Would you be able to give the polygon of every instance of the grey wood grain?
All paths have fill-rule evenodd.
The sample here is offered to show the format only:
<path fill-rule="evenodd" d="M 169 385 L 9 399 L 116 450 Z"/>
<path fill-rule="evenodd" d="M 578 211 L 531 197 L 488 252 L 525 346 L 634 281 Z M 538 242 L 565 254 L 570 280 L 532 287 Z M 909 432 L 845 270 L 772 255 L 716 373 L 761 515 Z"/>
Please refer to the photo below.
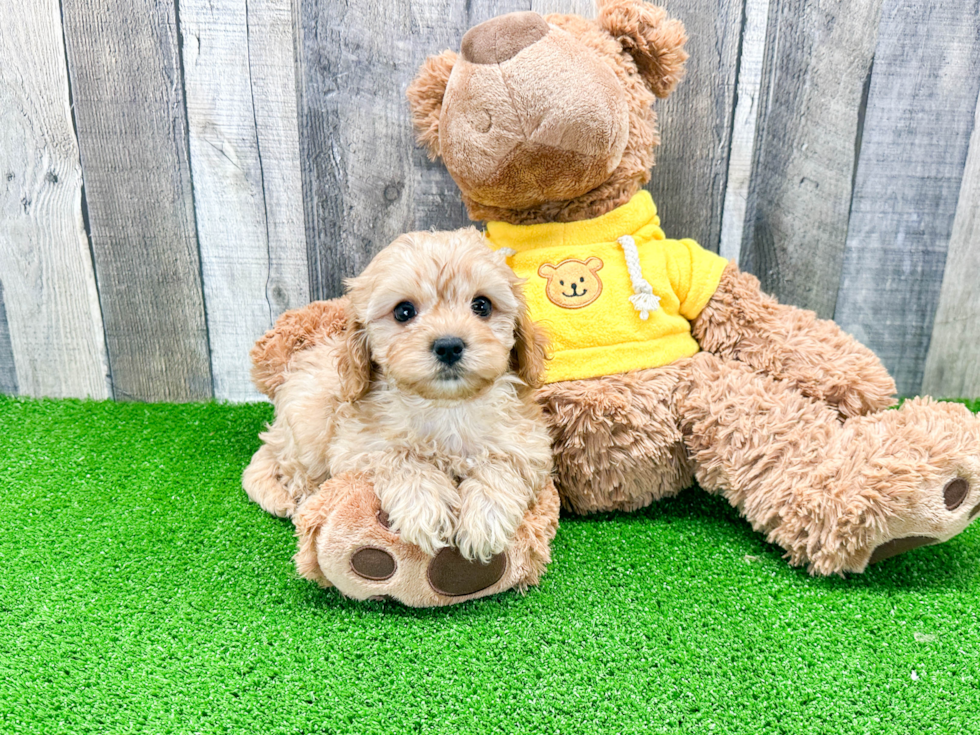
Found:
<path fill-rule="evenodd" d="M 0 339 L 0 386 L 11 388 L 11 370 L 16 366 L 16 385 L 23 394 L 58 397 L 69 396 L 104 398 L 109 395 L 103 327 L 90 251 L 82 216 L 82 180 L 78 149 L 72 122 L 65 54 L 60 25 L 51 21 L 58 16 L 58 0 L 39 0 L 26 4 L 8 0 L 0 0 L 0 17 L 17 20 L 0 23 L 0 276 L 5 294 L 5 311 Z"/>
<path fill-rule="evenodd" d="M 719 254 L 738 264 L 740 257 L 756 135 L 756 127 L 759 115 L 760 89 L 770 2 L 766 0 L 746 0 L 739 58 L 735 109 L 733 118 L 719 249 Z"/>
<path fill-rule="evenodd" d="M 283 311 L 307 304 L 309 297 L 296 108 L 294 39 L 291 0 L 182 0 L 180 11 L 192 174 L 215 397 L 230 400 L 262 400 L 250 380 L 249 349 Z"/>
<path fill-rule="evenodd" d="M 564 14 L 577 14 L 590 19 L 595 17 L 596 13 L 596 8 L 594 0 L 530 0 L 529 9 L 542 15 L 555 13 Z"/>
<path fill-rule="evenodd" d="M 4 301 L 2 283 L 0 283 L 0 394 L 16 395 L 18 391 L 17 378 Z"/>
<path fill-rule="evenodd" d="M 173 0 L 103 0 L 64 0 L 64 27 L 91 232 L 115 395 L 122 399 L 194 401 L 212 396 L 207 336 L 193 208 L 177 23 Z"/>
<path fill-rule="evenodd" d="M 980 149 L 980 103 L 978 103 L 947 256 L 938 306 L 925 365 L 922 392 L 941 397 L 980 397 L 980 294 L 977 275 L 980 271 Z"/>
<path fill-rule="evenodd" d="M 742 266 L 759 277 L 764 289 L 785 302 L 814 310 L 822 317 L 833 317 L 840 279 L 842 256 L 846 236 L 862 96 L 871 65 L 882 0 L 854 0 L 845 5 L 834 0 L 785 0 L 770 6 L 752 175 L 746 209 L 741 257 Z"/>
<path fill-rule="evenodd" d="M 423 151 L 415 146 L 404 92 L 424 58 L 448 48 L 458 49 L 463 33 L 473 25 L 503 13 L 531 9 L 546 13 L 556 9 L 556 2 L 518 0 L 423 0 L 409 4 L 370 0 L 299 0 L 300 34 L 300 128 L 311 297 L 324 298 L 340 294 L 343 279 L 360 271 L 375 253 L 401 232 L 417 229 L 461 227 L 469 223 L 457 189 L 441 163 L 428 161 Z M 568 10 L 594 15 L 592 2 L 563 3 Z"/>
<path fill-rule="evenodd" d="M 686 78 L 668 99 L 656 103 L 662 142 L 656 152 L 651 181 L 647 186 L 655 201 L 666 232 L 670 237 L 690 237 L 716 253 L 719 248 L 735 98 L 736 73 L 742 28 L 743 0 L 661 0 L 670 15 L 683 21 L 689 37 L 686 47 L 689 53 Z"/>
<path fill-rule="evenodd" d="M 929 3 L 888 0 L 882 18 L 856 177 L 842 280 L 835 319 L 846 329 L 875 351 L 892 373 L 902 395 L 919 392 L 967 155 L 980 85 L 980 13 L 975 3 Z"/>

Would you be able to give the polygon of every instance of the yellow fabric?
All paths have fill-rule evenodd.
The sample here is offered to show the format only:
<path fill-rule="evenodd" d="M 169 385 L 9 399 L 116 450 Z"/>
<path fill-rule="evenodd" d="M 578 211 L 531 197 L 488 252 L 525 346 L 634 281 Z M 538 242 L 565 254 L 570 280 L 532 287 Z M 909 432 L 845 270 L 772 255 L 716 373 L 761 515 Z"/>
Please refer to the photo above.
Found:
<path fill-rule="evenodd" d="M 691 333 L 690 321 L 696 318 L 716 291 L 727 260 L 704 249 L 692 240 L 666 240 L 651 195 L 643 190 L 624 205 L 600 217 L 586 221 L 518 226 L 500 222 L 488 222 L 486 234 L 492 249 L 509 248 L 516 252 L 506 260 L 519 276 L 526 279 L 525 291 L 532 318 L 544 324 L 550 334 L 553 357 L 547 368 L 546 383 L 581 379 L 665 365 L 700 351 Z M 623 248 L 616 239 L 624 235 L 632 236 L 637 246 L 643 276 L 661 302 L 644 322 L 629 299 L 634 293 Z"/>

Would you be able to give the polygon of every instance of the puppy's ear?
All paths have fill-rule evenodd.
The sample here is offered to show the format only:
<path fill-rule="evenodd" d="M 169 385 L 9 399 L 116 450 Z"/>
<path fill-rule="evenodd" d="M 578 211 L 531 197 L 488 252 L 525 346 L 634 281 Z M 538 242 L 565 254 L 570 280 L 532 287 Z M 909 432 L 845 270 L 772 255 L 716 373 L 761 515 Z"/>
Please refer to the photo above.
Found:
<path fill-rule="evenodd" d="M 338 359 L 337 368 L 340 381 L 340 392 L 343 399 L 350 402 L 358 400 L 368 392 L 372 376 L 373 366 L 366 331 L 351 311 L 348 317 L 341 344 L 338 349 Z"/>
<path fill-rule="evenodd" d="M 610 33 L 633 58 L 641 75 L 649 88 L 657 97 L 665 98 L 672 92 L 683 76 L 684 64 L 689 55 L 682 49 L 687 39 L 683 24 L 675 19 L 670 19 L 664 9 L 639 0 L 599 0 L 597 21 L 600 26 Z"/>
<path fill-rule="evenodd" d="M 522 294 L 518 293 L 521 309 L 515 327 L 515 343 L 511 353 L 511 368 L 529 388 L 536 389 L 542 385 L 546 360 L 548 359 L 548 337 L 545 329 L 532 320 Z"/>
<path fill-rule="evenodd" d="M 318 562 L 316 544 L 320 529 L 326 521 L 330 510 L 330 494 L 322 489 L 315 494 L 306 499 L 292 518 L 298 542 L 298 549 L 293 559 L 297 571 L 301 576 L 326 588 L 332 586 L 324 576 Z"/>
<path fill-rule="evenodd" d="M 430 159 L 434 160 L 441 156 L 439 142 L 439 123 L 444 95 L 452 69 L 457 59 L 457 53 L 448 50 L 437 56 L 428 57 L 407 90 L 407 94 L 418 142 L 426 148 Z"/>

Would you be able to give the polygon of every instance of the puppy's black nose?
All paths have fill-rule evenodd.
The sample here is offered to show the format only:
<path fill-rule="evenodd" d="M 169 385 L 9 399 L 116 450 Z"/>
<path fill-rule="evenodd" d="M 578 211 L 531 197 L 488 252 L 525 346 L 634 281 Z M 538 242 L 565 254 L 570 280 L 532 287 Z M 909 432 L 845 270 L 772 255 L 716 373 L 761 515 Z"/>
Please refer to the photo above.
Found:
<path fill-rule="evenodd" d="M 448 366 L 452 366 L 460 360 L 463 354 L 466 345 L 463 340 L 457 337 L 442 337 L 435 340 L 432 345 L 432 351 L 440 362 Z"/>

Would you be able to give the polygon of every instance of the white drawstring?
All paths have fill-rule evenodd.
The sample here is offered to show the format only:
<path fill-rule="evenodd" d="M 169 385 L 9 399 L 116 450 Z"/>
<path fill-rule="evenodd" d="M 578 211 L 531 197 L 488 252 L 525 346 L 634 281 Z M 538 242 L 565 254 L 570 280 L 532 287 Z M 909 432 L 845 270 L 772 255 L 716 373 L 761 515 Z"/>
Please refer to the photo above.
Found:
<path fill-rule="evenodd" d="M 503 257 L 504 260 L 508 259 L 516 254 L 516 250 L 506 247 L 501 247 L 496 250 L 497 254 Z"/>
<path fill-rule="evenodd" d="M 617 241 L 623 249 L 628 270 L 634 293 L 629 299 L 639 314 L 641 320 L 646 320 L 650 312 L 659 309 L 660 297 L 654 294 L 651 286 L 643 277 L 637 246 L 632 236 L 625 235 L 618 238 Z"/>

